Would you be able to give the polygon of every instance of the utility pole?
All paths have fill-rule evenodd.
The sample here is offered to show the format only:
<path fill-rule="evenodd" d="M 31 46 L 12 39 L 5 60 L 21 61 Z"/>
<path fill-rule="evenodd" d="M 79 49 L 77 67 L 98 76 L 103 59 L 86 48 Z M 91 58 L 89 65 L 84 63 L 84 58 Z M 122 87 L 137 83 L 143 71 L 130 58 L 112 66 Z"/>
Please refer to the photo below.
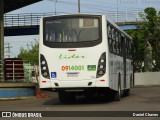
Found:
<path fill-rule="evenodd" d="M 116 22 L 118 22 L 118 0 L 117 1 L 117 13 L 116 18 Z"/>
<path fill-rule="evenodd" d="M 29 51 L 29 44 L 27 42 L 27 48 Z"/>
<path fill-rule="evenodd" d="M 6 51 L 7 55 L 6 53 L 7 58 L 10 58 L 10 48 L 12 48 L 12 46 L 10 46 L 10 43 L 7 43 L 7 47 L 4 47 L 8 50 Z"/>
<path fill-rule="evenodd" d="M 78 0 L 78 13 L 80 13 L 80 0 Z"/>
<path fill-rule="evenodd" d="M 4 17 L 3 19 L 4 11 L 4 0 L 0 0 L 0 81 L 3 81 L 3 66 L 4 52 L 4 19 L 3 21 Z"/>
<path fill-rule="evenodd" d="M 57 0 L 55 0 L 55 16 L 57 14 L 56 9 Z"/>

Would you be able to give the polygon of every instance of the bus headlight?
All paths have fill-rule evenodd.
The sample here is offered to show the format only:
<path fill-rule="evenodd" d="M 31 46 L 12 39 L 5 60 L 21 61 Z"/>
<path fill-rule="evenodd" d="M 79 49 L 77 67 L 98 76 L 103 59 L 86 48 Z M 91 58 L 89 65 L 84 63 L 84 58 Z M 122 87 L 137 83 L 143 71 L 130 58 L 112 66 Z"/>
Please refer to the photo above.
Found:
<path fill-rule="evenodd" d="M 99 71 L 99 75 L 103 75 L 105 73 L 103 71 Z"/>
<path fill-rule="evenodd" d="M 43 70 L 46 70 L 46 66 L 45 67 L 44 65 Z"/>
<path fill-rule="evenodd" d="M 50 79 L 48 66 L 47 62 L 44 56 L 41 54 L 40 57 L 41 69 L 41 73 L 44 78 Z"/>
<path fill-rule="evenodd" d="M 43 74 L 44 77 L 47 77 L 48 75 L 47 71 L 46 73 L 45 71 Z"/>
<path fill-rule="evenodd" d="M 101 59 L 100 62 L 103 63 L 106 61 L 103 59 Z"/>
<path fill-rule="evenodd" d="M 106 52 L 102 53 L 102 54 L 99 59 L 97 70 L 97 74 L 96 78 L 102 77 L 105 73 L 106 71 Z"/>
<path fill-rule="evenodd" d="M 102 65 L 100 65 L 100 68 L 103 69 L 105 67 Z"/>
<path fill-rule="evenodd" d="M 47 62 L 43 61 L 41 63 L 42 65 L 46 65 L 44 64 Z"/>

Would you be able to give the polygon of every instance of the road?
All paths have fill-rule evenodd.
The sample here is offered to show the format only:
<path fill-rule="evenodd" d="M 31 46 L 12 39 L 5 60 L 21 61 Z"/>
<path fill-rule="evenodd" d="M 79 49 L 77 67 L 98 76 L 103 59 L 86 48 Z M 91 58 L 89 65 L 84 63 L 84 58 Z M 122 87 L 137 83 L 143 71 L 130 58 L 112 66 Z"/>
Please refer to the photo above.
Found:
<path fill-rule="evenodd" d="M 73 104 L 61 104 L 58 99 L 56 93 L 49 91 L 43 91 L 41 92 L 48 95 L 48 97 L 46 98 L 36 98 L 20 100 L 16 100 L 0 101 L 0 111 L 139 111 L 143 112 L 148 111 L 158 111 L 158 115 L 160 116 L 159 112 L 160 110 L 160 86 L 150 86 L 146 87 L 135 87 L 131 89 L 131 93 L 130 96 L 121 98 L 121 101 L 105 101 L 107 100 L 103 98 L 105 97 L 98 97 L 86 98 L 84 97 L 78 98 L 77 102 Z M 129 118 L 127 117 L 122 118 L 118 118 L 124 120 L 132 119 L 141 120 L 142 118 L 145 120 L 160 120 L 160 117 L 133 117 Z M 84 118 L 83 119 L 83 120 L 90 120 L 92 116 Z M 60 116 L 56 119 L 61 120 L 62 120 L 64 116 Z M 106 117 L 99 117 L 102 119 L 106 120 Z M 115 119 L 115 117 L 111 117 L 110 120 Z M 98 118 L 96 117 L 95 117 L 91 119 L 93 120 Z M 76 120 L 81 119 L 82 119 L 81 117 L 80 118 L 76 118 Z M 71 118 L 68 120 L 72 120 Z M 40 120 L 44 118 L 39 119 Z"/>

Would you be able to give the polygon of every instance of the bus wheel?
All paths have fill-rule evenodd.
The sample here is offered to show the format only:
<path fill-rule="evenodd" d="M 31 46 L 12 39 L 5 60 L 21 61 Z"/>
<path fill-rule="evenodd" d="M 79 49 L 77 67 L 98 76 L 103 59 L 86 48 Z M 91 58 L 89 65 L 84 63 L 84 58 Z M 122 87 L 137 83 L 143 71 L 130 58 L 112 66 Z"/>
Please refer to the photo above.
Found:
<path fill-rule="evenodd" d="M 134 86 L 133 81 L 133 77 L 131 73 L 130 78 L 130 88 Z"/>
<path fill-rule="evenodd" d="M 124 92 L 124 96 L 129 96 L 130 94 L 130 89 L 126 89 Z"/>
<path fill-rule="evenodd" d="M 114 100 L 116 101 L 120 101 L 121 97 L 121 87 L 120 80 L 119 78 L 118 87 L 118 91 L 115 92 Z"/>
<path fill-rule="evenodd" d="M 76 99 L 76 95 L 72 93 L 62 92 L 63 91 L 59 92 L 58 93 L 59 101 L 62 103 L 74 103 Z"/>

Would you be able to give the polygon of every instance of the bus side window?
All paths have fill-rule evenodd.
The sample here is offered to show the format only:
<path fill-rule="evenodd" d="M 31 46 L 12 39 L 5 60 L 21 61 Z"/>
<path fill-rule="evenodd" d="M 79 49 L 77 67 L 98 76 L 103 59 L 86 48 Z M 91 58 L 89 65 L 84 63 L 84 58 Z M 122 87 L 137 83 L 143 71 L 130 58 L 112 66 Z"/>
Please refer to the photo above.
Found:
<path fill-rule="evenodd" d="M 131 41 L 131 59 L 133 59 L 134 53 L 135 52 L 134 49 L 134 45 Z"/>
<path fill-rule="evenodd" d="M 116 32 L 114 28 L 112 28 L 112 50 L 115 55 L 117 53 L 116 48 Z"/>
<path fill-rule="evenodd" d="M 132 48 L 131 41 L 129 41 L 129 45 L 128 48 L 129 46 L 128 51 L 129 57 L 131 60 L 132 56 L 132 51 L 131 53 L 132 49 L 131 51 Z"/>
<path fill-rule="evenodd" d="M 121 57 L 122 53 L 121 43 L 122 45 L 121 40 L 121 33 L 119 33 L 118 36 L 118 42 L 119 54 Z"/>
<path fill-rule="evenodd" d="M 113 51 L 112 46 L 112 35 L 111 26 L 109 24 L 107 27 L 108 42 L 109 51 L 112 52 Z"/>
<path fill-rule="evenodd" d="M 126 58 L 129 58 L 129 42 L 127 38 L 126 39 L 126 48 L 125 46 L 126 50 Z"/>
<path fill-rule="evenodd" d="M 116 31 L 116 50 L 118 56 L 119 54 L 119 33 L 120 32 Z"/>
<path fill-rule="evenodd" d="M 121 33 L 121 56 L 124 56 L 124 52 L 125 44 L 125 39 Z"/>
<path fill-rule="evenodd" d="M 112 45 L 113 53 L 116 54 L 116 41 L 114 40 L 112 40 Z"/>
<path fill-rule="evenodd" d="M 129 43 L 128 48 L 129 60 L 131 57 L 131 42 L 130 39 L 128 45 Z"/>
<path fill-rule="evenodd" d="M 110 37 L 108 38 L 109 42 L 109 48 L 110 52 L 113 52 L 112 45 L 112 38 Z M 111 32 L 110 35 L 111 37 Z"/>

